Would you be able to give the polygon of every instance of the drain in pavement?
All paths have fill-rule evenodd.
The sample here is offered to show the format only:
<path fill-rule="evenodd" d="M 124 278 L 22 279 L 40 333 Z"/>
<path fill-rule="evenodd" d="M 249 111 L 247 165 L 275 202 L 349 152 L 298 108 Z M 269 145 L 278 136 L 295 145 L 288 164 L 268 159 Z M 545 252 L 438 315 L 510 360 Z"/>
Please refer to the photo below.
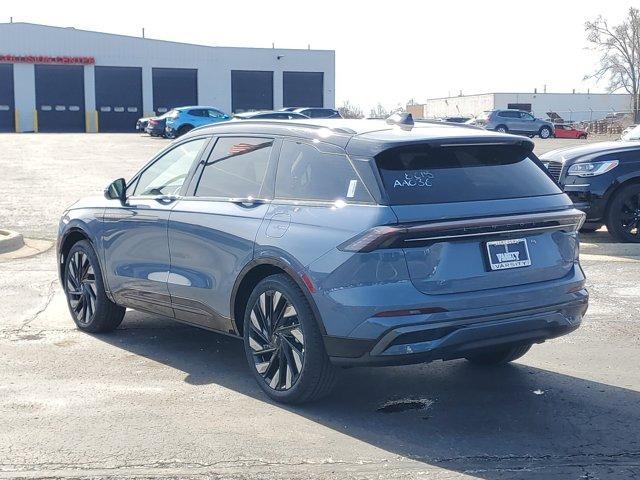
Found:
<path fill-rule="evenodd" d="M 386 413 L 394 413 L 412 410 L 426 410 L 434 403 L 433 400 L 427 399 L 411 399 L 407 398 L 406 399 L 392 400 L 386 402 L 376 410 L 379 412 Z"/>

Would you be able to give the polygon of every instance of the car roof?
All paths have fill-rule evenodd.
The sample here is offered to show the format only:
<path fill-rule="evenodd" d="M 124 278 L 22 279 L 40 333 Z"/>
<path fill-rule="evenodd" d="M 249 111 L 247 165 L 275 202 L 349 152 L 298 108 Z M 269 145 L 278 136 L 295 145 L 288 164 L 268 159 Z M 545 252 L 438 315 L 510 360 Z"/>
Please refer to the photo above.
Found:
<path fill-rule="evenodd" d="M 368 156 L 372 156 L 384 150 L 398 146 L 422 143 L 429 143 L 442 145 L 455 144 L 495 143 L 506 144 L 520 144 L 532 150 L 534 144 L 530 139 L 510 134 L 503 134 L 457 123 L 418 121 L 413 126 L 390 124 L 383 120 L 337 119 L 321 119 L 287 120 L 262 119 L 248 120 L 241 122 L 225 122 L 204 126 L 190 132 L 184 137 L 205 134 L 278 135 L 325 142 L 345 148 L 349 154 Z"/>
<path fill-rule="evenodd" d="M 289 111 L 264 110 L 260 110 L 258 111 L 251 111 L 234 114 L 235 117 L 244 118 L 250 118 L 254 116 L 268 114 L 284 114 L 293 113 Z"/>
<path fill-rule="evenodd" d="M 193 106 L 189 106 L 177 107 L 169 110 L 176 110 L 181 111 L 191 109 L 197 109 L 195 108 L 202 109 L 209 109 L 220 110 L 219 108 L 211 106 L 199 105 L 195 105 Z"/>

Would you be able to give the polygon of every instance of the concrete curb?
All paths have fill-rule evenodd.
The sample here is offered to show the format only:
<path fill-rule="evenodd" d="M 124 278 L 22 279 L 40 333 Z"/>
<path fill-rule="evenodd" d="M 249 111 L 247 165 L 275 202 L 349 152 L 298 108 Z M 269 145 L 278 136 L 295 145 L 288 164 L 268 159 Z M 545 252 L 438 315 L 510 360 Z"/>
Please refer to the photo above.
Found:
<path fill-rule="evenodd" d="M 18 233 L 13 231 L 0 229 L 0 254 L 5 253 L 11 252 L 19 249 L 24 246 L 24 240 L 22 235 Z"/>
<path fill-rule="evenodd" d="M 584 241 L 580 243 L 580 249 L 581 253 L 586 253 L 592 255 L 616 256 L 635 257 L 640 257 L 640 244 L 626 243 L 592 243 Z"/>

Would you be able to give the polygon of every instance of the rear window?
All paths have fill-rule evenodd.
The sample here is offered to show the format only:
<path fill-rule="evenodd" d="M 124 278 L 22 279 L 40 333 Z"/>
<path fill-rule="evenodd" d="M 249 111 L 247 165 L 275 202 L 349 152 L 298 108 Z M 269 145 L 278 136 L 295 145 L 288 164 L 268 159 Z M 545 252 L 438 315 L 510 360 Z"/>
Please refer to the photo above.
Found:
<path fill-rule="evenodd" d="M 439 147 L 426 145 L 401 147 L 384 151 L 376 157 L 376 162 L 391 204 L 399 205 L 412 204 L 424 204 L 501 199 L 558 194 L 562 192 L 555 183 L 530 156 L 528 149 L 514 145 L 485 145 Z"/>

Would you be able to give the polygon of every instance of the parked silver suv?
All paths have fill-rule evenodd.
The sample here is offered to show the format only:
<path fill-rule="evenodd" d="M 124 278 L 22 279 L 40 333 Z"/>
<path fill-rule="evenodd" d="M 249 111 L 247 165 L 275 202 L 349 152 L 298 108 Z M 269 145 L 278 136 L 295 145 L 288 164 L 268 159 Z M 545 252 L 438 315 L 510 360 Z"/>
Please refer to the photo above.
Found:
<path fill-rule="evenodd" d="M 507 109 L 505 110 L 499 110 L 485 111 L 476 118 L 475 124 L 483 127 L 487 129 L 503 133 L 510 133 L 523 134 L 532 137 L 536 135 L 545 139 L 554 136 L 554 125 L 550 122 L 539 119 L 535 117 L 530 113 L 522 110 Z"/>

